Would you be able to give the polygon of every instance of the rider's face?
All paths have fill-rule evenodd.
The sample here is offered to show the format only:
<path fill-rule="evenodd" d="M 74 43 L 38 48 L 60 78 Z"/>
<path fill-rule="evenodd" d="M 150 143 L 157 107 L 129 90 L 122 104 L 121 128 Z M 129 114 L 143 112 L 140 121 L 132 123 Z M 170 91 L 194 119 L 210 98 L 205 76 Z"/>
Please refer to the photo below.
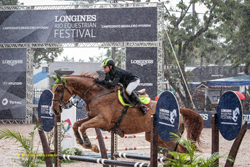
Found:
<path fill-rule="evenodd" d="M 112 66 L 108 67 L 109 66 L 104 66 L 103 68 L 105 73 L 111 72 L 110 71 L 111 68 L 112 70 Z"/>

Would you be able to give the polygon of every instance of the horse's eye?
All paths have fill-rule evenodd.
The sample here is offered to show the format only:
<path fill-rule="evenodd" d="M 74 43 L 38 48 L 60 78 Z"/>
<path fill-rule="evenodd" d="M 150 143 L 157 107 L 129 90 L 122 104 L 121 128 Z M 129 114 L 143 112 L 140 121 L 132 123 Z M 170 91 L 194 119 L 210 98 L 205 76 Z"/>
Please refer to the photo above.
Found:
<path fill-rule="evenodd" d="M 61 88 L 57 88 L 56 90 L 58 93 L 62 92 L 62 89 Z"/>

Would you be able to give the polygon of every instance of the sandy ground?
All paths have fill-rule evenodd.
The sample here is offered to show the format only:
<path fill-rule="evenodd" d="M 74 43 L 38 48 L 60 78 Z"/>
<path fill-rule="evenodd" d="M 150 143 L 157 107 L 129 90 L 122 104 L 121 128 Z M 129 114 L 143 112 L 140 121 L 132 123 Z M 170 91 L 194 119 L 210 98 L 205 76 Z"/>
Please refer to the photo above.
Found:
<path fill-rule="evenodd" d="M 12 160 L 19 158 L 17 154 L 25 153 L 23 148 L 20 147 L 20 143 L 16 142 L 12 139 L 2 139 L 0 142 L 0 154 L 2 157 L 2 162 L 0 163 L 0 167 L 20 167 Z M 234 167 L 246 167 L 250 166 L 250 153 L 249 149 L 250 143 L 250 131 L 247 131 L 242 142 L 237 155 Z M 140 138 L 126 139 L 118 138 L 118 148 L 131 147 L 135 147 L 150 146 L 150 143 L 144 140 L 144 138 Z M 202 133 L 202 141 L 203 143 L 200 149 L 202 152 L 202 156 L 209 157 L 211 153 L 211 129 L 204 129 Z M 10 129 L 17 130 L 24 135 L 28 136 L 29 132 L 33 131 L 34 125 L 17 125 L 1 124 L 0 127 L 1 130 L 6 128 Z M 220 153 L 224 154 L 228 154 L 234 141 L 226 141 L 220 134 Z M 102 167 L 102 165 L 90 163 L 78 162 L 79 163 L 63 164 L 60 166 L 64 167 L 68 166 L 75 167 Z M 35 131 L 35 142 L 34 147 L 39 149 L 38 153 L 42 153 L 42 149 L 39 136 L 37 131 Z M 150 149 L 144 149 L 142 150 L 130 150 L 129 153 L 136 153 L 146 155 L 150 155 Z M 89 136 L 95 136 L 95 132 L 93 128 L 87 131 Z M 106 138 L 105 143 L 107 148 L 110 149 L 110 140 Z M 220 159 L 220 166 L 225 166 L 225 159 Z M 98 144 L 97 139 L 91 139 L 92 143 Z M 102 132 L 104 136 L 110 136 L 110 133 L 106 132 Z M 38 165 L 41 167 L 45 167 L 45 165 Z M 134 161 L 132 160 L 126 159 L 126 161 Z M 86 154 L 90 154 L 87 151 Z M 123 160 L 122 158 L 118 160 Z M 138 162 L 143 162 L 142 160 Z"/>

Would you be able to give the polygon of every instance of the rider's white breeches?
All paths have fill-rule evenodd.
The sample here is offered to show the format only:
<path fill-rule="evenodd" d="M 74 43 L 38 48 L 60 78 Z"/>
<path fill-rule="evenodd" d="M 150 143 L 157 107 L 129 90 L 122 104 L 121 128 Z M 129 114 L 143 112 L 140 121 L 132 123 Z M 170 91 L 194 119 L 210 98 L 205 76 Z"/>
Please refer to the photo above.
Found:
<path fill-rule="evenodd" d="M 131 95 L 132 91 L 139 85 L 140 81 L 140 79 L 137 79 L 137 80 L 130 83 L 128 85 L 126 89 L 126 92 L 129 94 L 127 95 Z"/>

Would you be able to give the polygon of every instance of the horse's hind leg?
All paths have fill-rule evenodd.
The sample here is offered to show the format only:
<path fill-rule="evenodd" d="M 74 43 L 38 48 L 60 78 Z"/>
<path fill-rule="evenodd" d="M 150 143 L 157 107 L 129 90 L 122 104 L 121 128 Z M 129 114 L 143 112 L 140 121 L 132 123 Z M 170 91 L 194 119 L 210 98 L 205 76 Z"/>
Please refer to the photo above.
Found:
<path fill-rule="evenodd" d="M 76 142 L 81 145 L 83 144 L 83 141 L 79 133 L 78 128 L 85 122 L 89 120 L 88 116 L 87 118 L 85 118 L 75 122 L 73 126 L 73 128 L 74 134 L 76 138 Z"/>

